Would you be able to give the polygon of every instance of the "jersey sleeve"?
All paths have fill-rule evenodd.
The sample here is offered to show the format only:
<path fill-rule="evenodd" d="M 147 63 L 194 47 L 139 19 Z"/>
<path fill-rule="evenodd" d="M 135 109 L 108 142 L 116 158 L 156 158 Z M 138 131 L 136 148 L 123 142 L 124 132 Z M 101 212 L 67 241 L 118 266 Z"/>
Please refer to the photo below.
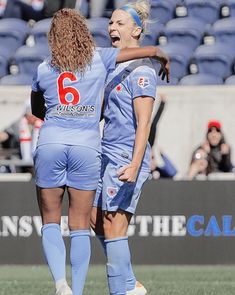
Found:
<path fill-rule="evenodd" d="M 118 55 L 120 51 L 120 49 L 109 47 L 111 48 L 99 48 L 98 50 L 101 57 L 103 63 L 107 71 L 109 71 L 115 69 L 116 65 L 116 60 Z"/>
<path fill-rule="evenodd" d="M 154 70 L 154 69 L 151 68 L 147 66 L 141 66 L 134 70 L 131 74 L 129 80 L 130 89 L 133 100 L 134 99 L 141 96 L 147 96 L 152 97 L 154 100 L 156 96 L 157 80 L 156 74 Z"/>

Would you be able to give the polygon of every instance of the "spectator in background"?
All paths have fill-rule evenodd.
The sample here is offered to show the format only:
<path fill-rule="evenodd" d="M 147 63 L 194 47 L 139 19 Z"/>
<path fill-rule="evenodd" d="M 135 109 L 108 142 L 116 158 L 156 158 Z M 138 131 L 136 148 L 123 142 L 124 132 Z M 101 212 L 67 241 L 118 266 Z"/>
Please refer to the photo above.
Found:
<path fill-rule="evenodd" d="M 0 0 L 0 18 L 19 18 L 27 21 L 31 19 L 38 20 L 44 18 L 44 12 L 43 14 L 44 4 L 44 0 Z"/>
<path fill-rule="evenodd" d="M 21 10 L 21 14 L 22 14 L 21 18 L 26 21 L 33 20 L 38 21 L 46 17 L 45 14 L 45 5 L 46 1 L 42 0 L 17 0 L 18 4 Z"/>
<path fill-rule="evenodd" d="M 195 178 L 196 176 L 201 175 L 205 176 L 207 175 L 208 161 L 208 155 L 206 151 L 203 148 L 199 147 L 199 148 L 195 150 L 192 157 L 190 166 L 187 177 L 189 181 Z"/>
<path fill-rule="evenodd" d="M 205 142 L 195 150 L 193 154 L 191 163 L 188 174 L 188 179 L 194 179 L 198 174 L 202 174 L 207 175 L 211 173 L 222 172 L 232 172 L 233 166 L 231 162 L 231 149 L 228 143 L 226 143 L 222 129 L 221 123 L 218 120 L 208 121 L 208 128 Z"/>
<path fill-rule="evenodd" d="M 45 17 L 52 17 L 56 11 L 57 11 L 63 8 L 70 8 L 74 9 L 77 5 L 78 8 L 81 4 L 82 2 L 82 0 L 44 0 L 44 11 Z M 95 1 L 98 2 L 100 1 Z"/>
<path fill-rule="evenodd" d="M 14 159 L 19 159 L 20 155 L 19 148 L 19 142 L 14 135 L 15 134 L 11 134 L 11 129 L 13 128 L 9 128 L 3 131 L 0 131 L 0 160 L 5 160 Z M 0 167 L 0 173 L 10 173 L 17 172 L 15 166 L 11 165 L 7 165 L 1 162 Z"/>
<path fill-rule="evenodd" d="M 42 19 L 52 17 L 55 12 L 63 8 L 74 8 L 81 11 L 87 18 L 88 13 L 90 17 L 103 17 L 105 9 L 110 0 L 92 0 L 88 1 L 84 0 L 0 0 L 0 18 L 18 18 L 22 19 L 26 21 L 33 20 L 38 21 Z M 119 8 L 128 2 L 128 0 L 114 0 L 114 4 L 115 8 Z"/>
<path fill-rule="evenodd" d="M 94 0 L 90 0 L 90 13 L 89 13 L 91 18 L 94 17 L 102 17 L 104 13 L 107 3 L 108 5 L 109 0 L 98 0 L 100 1 Z M 131 2 L 127 0 L 114 0 L 114 8 L 117 9 L 121 7 L 127 3 L 127 2 Z"/>
<path fill-rule="evenodd" d="M 18 5 L 18 1 L 16 0 L 0 0 L 0 18 L 22 18 L 22 14 L 20 6 Z"/>
<path fill-rule="evenodd" d="M 42 124 L 42 121 L 36 117 L 31 113 L 31 107 L 29 101 L 24 105 L 23 116 L 4 130 L 0 132 L 0 143 L 2 150 L 6 156 L 5 155 L 5 159 L 12 159 L 17 158 L 29 163 L 29 167 L 32 160 L 32 156 L 35 149 L 40 128 Z M 26 168 L 26 169 L 17 170 L 14 166 L 6 167 L 5 172 L 28 172 L 28 171 L 32 172 L 31 169 Z M 6 152 L 9 150 L 9 153 Z M 2 168 L 2 172 L 4 172 Z"/>
<path fill-rule="evenodd" d="M 158 149 L 160 148 L 155 148 L 156 144 L 156 134 L 157 126 L 164 109 L 166 101 L 166 96 L 162 94 L 159 94 L 160 102 L 160 104 L 152 122 L 149 137 L 149 142 L 152 149 L 151 166 L 151 176 L 153 179 L 166 178 L 171 178 L 175 176 L 177 172 L 176 168 L 175 167 L 166 154 L 161 150 Z"/>
<path fill-rule="evenodd" d="M 32 19 L 38 21 L 45 18 L 52 17 L 54 13 L 60 9 L 65 8 L 76 8 L 74 7 L 80 8 L 83 0 L 0 0 L 0 18 L 19 18 L 28 21 Z"/>
<path fill-rule="evenodd" d="M 43 121 L 40 119 L 34 116 L 31 111 L 31 105 L 29 102 L 25 105 L 25 109 L 23 117 L 19 120 L 19 132 L 20 152 L 22 160 L 30 162 L 32 159 L 33 154 L 36 148 L 38 138 L 39 134 L 39 130 L 41 126 Z"/>

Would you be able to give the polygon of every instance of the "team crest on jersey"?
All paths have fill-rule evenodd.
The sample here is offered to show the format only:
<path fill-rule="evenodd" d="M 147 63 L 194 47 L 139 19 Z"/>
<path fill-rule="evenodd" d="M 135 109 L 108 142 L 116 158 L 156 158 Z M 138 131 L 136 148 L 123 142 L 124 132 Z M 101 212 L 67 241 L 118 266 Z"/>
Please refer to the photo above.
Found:
<path fill-rule="evenodd" d="M 138 82 L 138 86 L 142 88 L 144 88 L 148 87 L 150 83 L 149 84 L 149 79 L 145 77 L 139 77 Z"/>
<path fill-rule="evenodd" d="M 116 86 L 116 91 L 118 92 L 122 91 L 122 86 L 120 84 Z"/>
<path fill-rule="evenodd" d="M 117 193 L 117 188 L 115 187 L 107 187 L 107 193 L 109 197 L 115 197 Z"/>

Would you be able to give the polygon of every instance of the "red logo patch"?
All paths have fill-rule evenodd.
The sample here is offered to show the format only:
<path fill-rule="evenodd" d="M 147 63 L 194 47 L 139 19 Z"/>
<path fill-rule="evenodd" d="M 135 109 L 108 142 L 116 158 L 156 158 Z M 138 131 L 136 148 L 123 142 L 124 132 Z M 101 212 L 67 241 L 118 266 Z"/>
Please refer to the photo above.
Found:
<path fill-rule="evenodd" d="M 122 90 L 122 86 L 119 84 L 118 86 L 117 84 L 116 91 L 119 92 Z"/>
<path fill-rule="evenodd" d="M 117 193 L 117 188 L 115 187 L 107 187 L 107 193 L 109 197 L 115 197 Z"/>

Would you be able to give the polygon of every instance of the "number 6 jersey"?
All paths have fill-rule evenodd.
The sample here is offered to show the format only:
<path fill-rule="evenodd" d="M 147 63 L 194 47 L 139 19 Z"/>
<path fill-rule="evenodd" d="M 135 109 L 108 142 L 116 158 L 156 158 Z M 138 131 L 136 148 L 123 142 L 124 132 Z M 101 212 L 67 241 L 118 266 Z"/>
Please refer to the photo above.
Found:
<path fill-rule="evenodd" d="M 59 72 L 56 68 L 51 66 L 49 60 L 42 63 L 38 66 L 37 73 L 33 80 L 32 90 L 36 92 L 42 91 L 43 93 L 47 109 L 44 123 L 40 131 L 38 145 L 55 143 L 73 145 L 81 145 L 90 147 L 100 151 L 100 137 L 99 124 L 104 84 L 109 71 L 115 68 L 116 60 L 119 50 L 114 48 L 96 48 L 91 66 L 89 66 L 83 76 L 78 73 L 66 72 Z"/>

